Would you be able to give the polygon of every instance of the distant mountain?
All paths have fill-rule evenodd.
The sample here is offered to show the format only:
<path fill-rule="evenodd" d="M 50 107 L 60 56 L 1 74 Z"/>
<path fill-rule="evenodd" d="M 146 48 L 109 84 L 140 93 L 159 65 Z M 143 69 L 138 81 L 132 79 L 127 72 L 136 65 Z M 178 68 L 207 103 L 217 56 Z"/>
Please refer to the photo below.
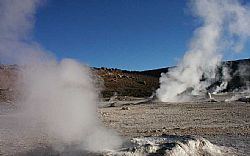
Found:
<path fill-rule="evenodd" d="M 134 71 L 129 71 L 116 69 L 100 68 L 95 68 L 94 71 L 99 78 L 99 80 L 103 80 L 103 82 L 102 89 L 103 87 L 102 93 L 103 97 L 109 97 L 114 95 L 114 94 L 130 96 L 141 97 L 151 96 L 154 91 L 159 87 L 159 78 L 151 75 L 147 75 L 140 72 Z"/>
<path fill-rule="evenodd" d="M 98 74 L 104 81 L 104 89 L 102 92 L 104 97 L 108 97 L 113 95 L 115 92 L 119 95 L 136 96 L 140 97 L 149 96 L 159 87 L 159 79 L 162 73 L 167 73 L 172 67 L 163 68 L 150 70 L 140 71 L 129 71 L 116 69 L 102 68 L 95 68 Z M 222 63 L 222 67 L 227 68 L 232 79 L 228 82 L 228 87 L 223 91 L 232 91 L 239 88 L 244 89 L 248 86 L 250 86 L 250 59 L 241 59 L 243 60 L 226 61 Z M 214 81 L 210 88 L 214 86 L 220 85 L 222 81 L 222 68 L 218 69 L 217 77 Z"/>
<path fill-rule="evenodd" d="M 228 84 L 227 89 L 226 91 L 230 91 L 241 88 L 244 89 L 246 89 L 246 87 L 250 88 L 250 59 L 241 59 L 243 60 L 228 61 L 223 63 L 223 66 L 227 67 L 229 69 L 229 73 L 231 77 L 231 79 Z"/>
<path fill-rule="evenodd" d="M 101 67 L 103 68 L 92 68 L 93 73 L 94 77 L 93 78 L 97 80 L 96 86 L 101 88 L 101 92 L 103 97 L 110 97 L 116 94 L 125 96 L 146 97 L 151 96 L 154 91 L 159 87 L 159 77 L 162 75 L 160 74 L 168 72 L 171 67 L 151 70 L 139 71 L 130 71 L 117 69 L 107 68 Z M 224 91 L 230 91 L 234 90 L 238 88 L 245 88 L 246 86 L 250 86 L 250 59 L 246 59 L 242 60 L 228 61 L 222 63 L 222 67 L 226 67 L 229 69 L 229 73 L 232 78 L 229 82 L 227 87 Z M 3 99 L 8 100 L 14 97 L 12 95 L 15 90 L 15 83 L 17 79 L 17 72 L 19 67 L 16 65 L 0 65 L 0 102 L 2 98 Z M 222 68 L 219 68 L 218 71 L 217 78 L 211 86 L 212 87 L 218 85 L 222 82 Z"/>

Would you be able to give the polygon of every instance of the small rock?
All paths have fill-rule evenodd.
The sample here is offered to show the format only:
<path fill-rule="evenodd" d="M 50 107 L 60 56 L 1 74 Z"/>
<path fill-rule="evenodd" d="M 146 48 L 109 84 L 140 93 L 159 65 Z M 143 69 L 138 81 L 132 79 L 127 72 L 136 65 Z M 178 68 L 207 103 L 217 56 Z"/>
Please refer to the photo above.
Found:
<path fill-rule="evenodd" d="M 109 115 L 109 113 L 105 112 L 101 112 L 101 115 L 105 117 Z"/>
<path fill-rule="evenodd" d="M 115 107 L 115 103 L 111 103 L 110 106 L 111 107 Z"/>
<path fill-rule="evenodd" d="M 210 102 L 219 102 L 213 98 L 211 98 L 207 101 Z"/>
<path fill-rule="evenodd" d="M 129 107 L 125 107 L 125 106 L 120 109 L 122 110 L 130 110 L 130 108 Z"/>
<path fill-rule="evenodd" d="M 156 133 L 157 131 L 158 130 L 153 130 L 150 132 Z"/>
<path fill-rule="evenodd" d="M 245 96 L 247 97 L 242 97 L 237 100 L 238 101 L 243 102 L 250 103 L 250 96 Z"/>
<path fill-rule="evenodd" d="M 144 133 L 149 133 L 149 130 L 145 130 Z"/>

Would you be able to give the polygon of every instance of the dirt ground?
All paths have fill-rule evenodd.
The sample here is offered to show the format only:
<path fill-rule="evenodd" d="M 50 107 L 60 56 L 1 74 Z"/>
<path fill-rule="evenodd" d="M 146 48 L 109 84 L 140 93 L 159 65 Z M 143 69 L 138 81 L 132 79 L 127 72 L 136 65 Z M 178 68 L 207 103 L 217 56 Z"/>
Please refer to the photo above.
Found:
<path fill-rule="evenodd" d="M 120 99 L 116 101 L 103 102 L 98 109 L 100 119 L 106 127 L 113 129 L 125 139 L 129 139 L 142 136 L 166 136 L 170 135 L 179 136 L 188 135 L 204 137 L 213 143 L 217 145 L 232 147 L 244 155 L 250 155 L 250 103 L 234 101 L 230 102 L 224 102 L 225 97 L 220 96 L 215 98 L 219 101 L 217 102 L 209 102 L 205 100 L 201 100 L 185 103 L 166 103 L 153 101 L 146 99 Z M 0 155 L 8 155 L 14 151 L 15 155 L 52 155 L 57 152 L 43 144 L 44 136 L 39 136 L 33 137 L 33 134 L 28 134 L 24 131 L 15 132 L 12 126 L 20 123 L 9 113 L 15 107 L 8 104 L 1 104 L 0 121 Z M 16 134 L 27 137 L 15 142 Z M 32 150 L 34 142 L 39 146 Z M 86 155 L 86 153 L 83 154 L 79 153 L 78 154 L 74 153 L 73 155 Z M 21 140 L 26 140 L 26 142 L 21 142 Z"/>
<path fill-rule="evenodd" d="M 250 104 L 241 102 L 202 102 L 176 103 L 147 102 L 138 105 L 134 104 L 122 106 L 101 108 L 99 110 L 101 119 L 106 126 L 114 129 L 121 135 L 128 138 L 143 136 L 179 135 L 191 135 L 200 136 L 208 139 L 213 143 L 234 148 L 250 156 Z"/>

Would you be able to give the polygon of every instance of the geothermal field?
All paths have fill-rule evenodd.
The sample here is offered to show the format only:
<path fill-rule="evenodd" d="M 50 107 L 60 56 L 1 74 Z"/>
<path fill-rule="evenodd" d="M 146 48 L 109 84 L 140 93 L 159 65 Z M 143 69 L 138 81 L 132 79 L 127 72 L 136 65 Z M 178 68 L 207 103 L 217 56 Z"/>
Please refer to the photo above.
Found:
<path fill-rule="evenodd" d="M 51 136 L 46 128 L 42 123 L 41 119 L 37 119 L 40 123 L 34 124 L 35 119 L 31 119 L 26 115 L 16 114 L 18 106 L 11 101 L 7 100 L 1 102 L 1 127 L 0 131 L 1 139 L 0 143 L 1 155 L 137 155 L 221 155 L 250 155 L 250 147 L 250 103 L 249 92 L 227 92 L 214 95 L 210 98 L 207 96 L 194 96 L 190 102 L 160 102 L 159 100 L 151 98 L 138 98 L 126 96 L 115 96 L 103 99 L 103 101 L 98 103 L 97 115 L 102 124 L 98 127 L 101 131 L 92 138 L 88 144 L 89 148 L 85 147 L 87 143 L 80 140 L 78 143 L 75 141 L 64 143 L 61 137 Z M 74 119 L 71 114 L 70 120 L 60 116 L 61 119 L 55 119 L 65 125 L 56 130 L 58 134 L 66 135 L 69 131 L 63 132 L 61 128 L 77 125 L 66 123 Z M 92 135 L 95 128 L 90 128 L 93 130 L 87 134 Z M 86 141 L 87 135 L 83 135 L 83 140 Z M 107 130 L 101 127 L 106 127 L 110 130 L 106 132 Z M 55 113 L 53 117 L 59 117 Z M 62 137 L 66 140 L 71 138 Z M 115 135 L 116 137 L 110 135 Z"/>
<path fill-rule="evenodd" d="M 88 155 L 119 156 L 162 156 L 195 156 L 250 155 L 250 66 L 249 51 L 244 47 L 249 47 L 250 27 L 250 6 L 246 1 L 234 0 L 189 0 L 188 8 L 196 21 L 193 34 L 188 43 L 187 49 L 174 67 L 169 67 L 151 70 L 137 71 L 129 71 L 104 67 L 98 68 L 87 66 L 78 56 L 74 59 L 60 53 L 50 51 L 37 42 L 32 34 L 34 32 L 36 14 L 40 8 L 45 6 L 45 0 L 0 0 L 0 140 L 0 155 L 27 156 L 39 155 L 64 156 L 84 156 Z M 228 61 L 224 61 L 229 54 L 236 56 L 245 51 L 246 55 L 241 55 L 242 59 Z M 91 26 L 90 32 L 98 34 Z M 98 61 L 108 61 L 98 56 Z M 115 62 L 115 57 L 111 56 L 113 60 L 108 62 Z M 73 37 L 68 37 L 76 44 Z M 104 9 L 103 14 L 109 11 Z M 58 27 L 63 28 L 63 23 Z M 67 18 L 62 17 L 61 21 Z M 62 32 L 70 31 L 67 29 Z"/>

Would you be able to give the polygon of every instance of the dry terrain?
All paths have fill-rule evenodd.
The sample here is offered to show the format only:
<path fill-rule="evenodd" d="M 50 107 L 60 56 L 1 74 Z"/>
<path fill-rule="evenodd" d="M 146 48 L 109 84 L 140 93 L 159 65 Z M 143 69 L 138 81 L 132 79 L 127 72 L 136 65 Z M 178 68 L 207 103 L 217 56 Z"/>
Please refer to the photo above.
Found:
<path fill-rule="evenodd" d="M 93 78 L 99 80 L 97 85 L 103 87 L 102 93 L 103 101 L 100 102 L 98 110 L 100 119 L 105 126 L 118 132 L 125 141 L 135 137 L 159 136 L 163 137 L 182 136 L 196 136 L 203 137 L 215 144 L 233 148 L 237 151 L 238 155 L 250 155 L 250 105 L 249 101 L 237 101 L 225 102 L 225 99 L 229 99 L 235 95 L 235 93 L 228 93 L 214 96 L 217 101 L 210 101 L 204 97 L 202 97 L 192 102 L 180 103 L 164 103 L 147 98 L 159 87 L 159 77 L 161 72 L 166 72 L 168 68 L 140 72 L 126 71 L 116 69 L 98 68 L 94 68 L 93 71 L 97 76 Z M 18 76 L 19 67 L 14 65 L 1 65 L 0 70 L 0 155 L 58 155 L 58 153 L 47 144 L 46 134 L 37 135 L 23 130 L 18 130 L 14 128 L 20 123 L 19 118 L 14 114 L 17 108 L 16 104 L 16 97 L 20 94 L 15 90 L 16 80 Z M 242 85 L 249 85 L 250 79 L 249 72 L 245 71 L 243 75 L 235 70 L 239 67 L 239 62 L 228 62 L 227 65 L 233 69 L 231 74 L 234 76 L 228 86 L 232 88 Z M 62 155 L 87 155 L 86 152 L 78 151 L 73 149 L 70 153 L 65 153 Z M 249 59 L 242 62 L 246 64 L 250 63 Z M 229 87 L 226 91 L 230 91 Z M 25 128 L 25 125 L 20 126 Z"/>
<path fill-rule="evenodd" d="M 122 136 L 130 138 L 132 137 L 147 136 L 177 135 L 195 135 L 204 137 L 216 144 L 233 147 L 241 151 L 247 155 L 250 155 L 250 104 L 241 102 L 213 102 L 199 101 L 201 102 L 178 103 L 147 102 L 143 104 L 135 105 L 134 104 L 117 107 L 100 108 L 101 119 L 107 127 L 111 127 L 117 130 Z"/>
<path fill-rule="evenodd" d="M 162 136 L 187 136 L 187 135 L 203 137 L 215 144 L 234 148 L 239 155 L 250 155 L 250 103 L 236 101 L 228 102 L 222 100 L 232 94 L 221 97 L 219 95 L 217 98 L 219 102 L 210 102 L 205 100 L 186 103 L 166 103 L 151 101 L 149 99 L 125 97 L 123 100 L 114 100 L 111 102 L 104 102 L 98 109 L 100 119 L 104 124 L 105 126 L 118 132 L 125 141 L 135 137 Z M 34 136 L 32 133 L 26 134 L 28 132 L 13 129 L 19 122 L 18 118 L 11 113 L 15 111 L 15 106 L 8 103 L 1 103 L 0 124 L 1 122 L 0 133 L 0 153 L 3 155 L 38 155 L 57 155 L 55 151 L 46 144 L 46 135 Z M 73 155 L 86 155 L 86 153 L 83 154 L 74 150 Z"/>

